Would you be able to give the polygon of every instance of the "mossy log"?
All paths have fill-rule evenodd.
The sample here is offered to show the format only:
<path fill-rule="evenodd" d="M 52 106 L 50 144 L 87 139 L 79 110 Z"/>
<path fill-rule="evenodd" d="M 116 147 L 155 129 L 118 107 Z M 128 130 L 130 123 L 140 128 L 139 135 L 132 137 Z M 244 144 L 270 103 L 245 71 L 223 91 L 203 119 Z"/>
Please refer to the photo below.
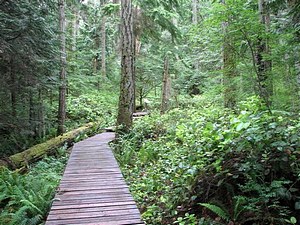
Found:
<path fill-rule="evenodd" d="M 88 123 L 88 124 L 59 136 L 51 139 L 43 143 L 39 144 L 36 145 L 22 152 L 13 155 L 4 160 L 0 160 L 0 166 L 8 166 L 14 168 L 12 169 L 16 169 L 24 167 L 44 157 L 44 156 L 53 154 L 57 148 L 58 148 L 65 145 L 66 142 L 69 146 L 71 146 L 78 135 L 85 133 L 88 133 L 91 128 L 96 124 L 94 123 Z"/>

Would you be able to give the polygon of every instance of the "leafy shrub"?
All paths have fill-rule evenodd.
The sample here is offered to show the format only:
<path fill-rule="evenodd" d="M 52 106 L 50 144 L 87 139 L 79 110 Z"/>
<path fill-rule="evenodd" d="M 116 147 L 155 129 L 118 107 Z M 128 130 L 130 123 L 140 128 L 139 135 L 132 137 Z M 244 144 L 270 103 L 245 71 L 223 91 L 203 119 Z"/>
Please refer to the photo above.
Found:
<path fill-rule="evenodd" d="M 202 224 L 210 224 L 217 223 L 226 224 L 230 221 L 237 224 L 285 224 L 293 217 L 299 220 L 297 216 L 300 204 L 299 188 L 300 160 L 299 148 L 300 144 L 299 138 L 300 124 L 299 118 L 285 112 L 275 111 L 271 114 L 263 109 L 261 104 L 255 97 L 240 105 L 240 112 L 236 114 L 232 112 L 209 107 L 195 108 L 191 107 L 183 110 L 175 109 L 162 116 L 155 113 L 136 122 L 134 127 L 130 133 L 119 138 L 119 143 L 116 147 L 117 155 L 134 196 L 139 204 L 146 222 L 150 224 L 171 224 L 178 218 L 183 218 L 186 212 L 196 216 Z M 226 216 L 221 217 L 211 210 L 213 205 L 215 209 L 222 209 Z"/>
<path fill-rule="evenodd" d="M 116 110 L 117 104 L 117 96 L 112 94 L 108 92 L 103 93 L 95 92 L 90 92 L 89 94 L 81 95 L 78 97 L 70 97 L 68 100 L 68 108 L 67 115 L 69 123 L 76 123 L 71 125 L 71 127 L 80 125 L 89 122 L 94 122 L 98 121 L 105 125 L 112 125 L 115 121 Z"/>

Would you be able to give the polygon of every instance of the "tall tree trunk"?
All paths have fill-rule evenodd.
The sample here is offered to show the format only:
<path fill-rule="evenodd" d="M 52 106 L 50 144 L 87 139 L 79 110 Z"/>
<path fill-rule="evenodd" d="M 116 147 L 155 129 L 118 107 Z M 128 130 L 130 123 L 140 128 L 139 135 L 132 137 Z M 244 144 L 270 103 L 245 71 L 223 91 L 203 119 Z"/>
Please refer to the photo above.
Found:
<path fill-rule="evenodd" d="M 44 109 L 44 104 L 43 100 L 42 91 L 43 90 L 39 89 L 38 96 L 38 127 L 37 131 L 39 138 L 43 138 L 45 135 L 45 126 Z"/>
<path fill-rule="evenodd" d="M 170 106 L 171 90 L 171 80 L 169 74 L 169 61 L 167 55 L 164 60 L 164 68 L 163 77 L 162 94 L 161 112 L 161 114 L 163 114 L 168 110 Z"/>
<path fill-rule="evenodd" d="M 237 89 L 236 80 L 237 75 L 236 64 L 236 59 L 235 52 L 233 48 L 233 45 L 232 40 L 229 34 L 228 35 L 227 25 L 224 25 L 224 29 L 225 35 L 224 33 L 223 54 L 223 73 L 224 95 L 224 107 L 234 109 L 236 105 L 236 93 Z"/>
<path fill-rule="evenodd" d="M 101 73 L 102 77 L 106 78 L 106 17 L 104 14 L 102 17 L 100 33 L 101 33 Z M 105 6 L 106 2 L 106 0 L 100 0 L 100 6 L 103 7 Z"/>
<path fill-rule="evenodd" d="M 133 32 L 134 44 L 133 42 L 134 48 L 134 58 L 133 56 L 134 62 L 134 74 L 136 74 L 136 68 L 135 63 L 138 56 L 140 52 L 141 45 L 140 36 L 140 30 L 138 27 L 137 22 L 139 18 L 139 16 L 140 10 L 138 6 L 136 6 L 133 11 Z M 135 90 L 136 84 L 136 78 L 134 75 L 133 79 L 134 87 L 134 112 L 136 112 L 136 88 Z"/>
<path fill-rule="evenodd" d="M 270 54 L 270 50 L 268 42 L 268 40 L 262 37 L 259 37 L 256 57 L 257 71 L 257 76 L 259 89 L 259 93 L 260 97 L 264 100 L 266 105 L 269 107 L 271 106 L 271 99 L 270 99 L 273 93 L 272 81 L 270 76 L 271 68 L 271 61 L 264 58 L 264 55 Z M 268 32 L 269 27 L 270 23 L 270 16 L 266 5 L 266 1 L 264 0 L 258 0 L 259 15 L 260 23 L 265 27 L 265 31 Z"/>
<path fill-rule="evenodd" d="M 224 95 L 224 107 L 232 109 L 234 109 L 236 105 L 236 93 L 237 89 L 236 80 L 237 75 L 236 64 L 236 56 L 234 48 L 233 49 L 234 44 L 232 39 L 228 31 L 229 22 L 223 22 L 222 26 L 223 26 L 224 39 L 223 46 L 223 73 Z M 225 0 L 222 0 L 223 4 L 227 4 Z"/>
<path fill-rule="evenodd" d="M 296 58 L 295 66 L 296 78 L 297 91 L 296 95 L 298 98 L 298 105 L 300 102 L 300 55 L 298 51 Z"/>
<path fill-rule="evenodd" d="M 34 137 L 36 137 L 36 124 L 35 107 L 34 96 L 34 92 L 32 87 L 30 87 L 29 94 L 29 119 L 28 117 L 30 129 L 33 134 Z"/>
<path fill-rule="evenodd" d="M 11 114 L 13 118 L 16 118 L 17 116 L 17 112 L 16 108 L 17 102 L 17 93 L 16 76 L 15 71 L 13 67 L 13 64 L 12 59 L 10 59 L 9 66 L 10 85 L 10 89 L 11 103 Z"/>
<path fill-rule="evenodd" d="M 74 8 L 74 17 L 73 21 L 72 36 L 72 51 L 75 52 L 77 48 L 77 38 L 79 30 L 79 13 L 76 5 Z"/>
<path fill-rule="evenodd" d="M 132 125 L 132 116 L 134 109 L 134 89 L 135 91 L 134 84 L 134 47 L 133 26 L 132 9 L 132 5 L 131 0 L 121 0 L 121 61 L 121 75 L 120 90 L 119 105 L 117 121 L 117 125 L 123 125 L 122 130 L 127 131 Z"/>
<path fill-rule="evenodd" d="M 97 30 L 95 36 L 94 40 L 96 53 L 93 60 L 93 72 L 95 76 L 98 70 L 99 59 L 99 55 L 98 50 L 99 52 L 100 44 L 99 35 L 97 34 Z"/>
<path fill-rule="evenodd" d="M 102 38 L 101 39 L 101 73 L 104 78 L 106 78 L 106 16 L 103 16 L 102 20 L 101 29 Z"/>
<path fill-rule="evenodd" d="M 198 0 L 193 0 L 192 3 L 192 24 L 196 26 L 198 23 Z M 194 66 L 195 69 L 198 74 L 199 71 L 199 64 L 198 57 L 195 57 Z M 197 55 L 197 53 L 194 54 Z"/>
<path fill-rule="evenodd" d="M 66 47 L 65 26 L 65 0 L 59 0 L 59 15 L 60 33 L 61 49 L 60 62 L 61 66 L 60 75 L 59 99 L 58 118 L 58 124 L 57 135 L 62 135 L 65 131 L 66 108 Z"/>

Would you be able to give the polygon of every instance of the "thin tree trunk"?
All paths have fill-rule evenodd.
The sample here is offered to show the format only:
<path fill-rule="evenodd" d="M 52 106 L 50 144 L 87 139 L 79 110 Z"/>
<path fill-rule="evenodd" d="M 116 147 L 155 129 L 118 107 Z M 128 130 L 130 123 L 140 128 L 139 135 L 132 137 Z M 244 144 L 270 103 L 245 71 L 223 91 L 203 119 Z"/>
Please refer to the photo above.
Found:
<path fill-rule="evenodd" d="M 74 10 L 74 18 L 73 22 L 72 39 L 72 51 L 75 52 L 77 48 L 77 38 L 79 30 L 79 13 L 77 8 L 75 5 Z"/>
<path fill-rule="evenodd" d="M 198 23 L 198 0 L 193 0 L 192 3 L 192 24 L 196 26 Z M 199 64 L 198 57 L 195 57 L 194 66 L 195 69 L 198 74 L 199 71 Z M 195 55 L 197 54 L 196 52 Z"/>
<path fill-rule="evenodd" d="M 38 95 L 38 100 L 39 104 L 38 109 L 38 131 L 37 129 L 38 135 L 41 139 L 42 138 L 45 136 L 45 126 L 44 109 L 44 105 L 42 93 L 42 91 L 40 88 Z"/>
<path fill-rule="evenodd" d="M 59 98 L 58 120 L 58 124 L 57 135 L 62 135 L 65 131 L 66 108 L 66 48 L 65 27 L 65 0 L 59 0 L 59 15 L 60 31 L 61 51 L 60 60 L 61 66 L 60 77 Z"/>
<path fill-rule="evenodd" d="M 99 55 L 98 50 L 99 52 L 100 44 L 99 36 L 96 32 L 94 40 L 95 45 L 95 49 L 97 53 L 96 54 L 94 57 L 93 62 L 93 71 L 94 75 L 96 75 L 99 65 L 98 67 L 99 61 Z"/>
<path fill-rule="evenodd" d="M 33 90 L 30 89 L 29 92 L 29 116 L 28 121 L 29 119 L 29 125 L 34 137 L 36 136 L 36 126 L 35 109 L 35 105 L 34 101 Z"/>
<path fill-rule="evenodd" d="M 141 43 L 139 39 L 139 32 L 136 25 L 137 25 L 137 21 L 139 17 L 138 14 L 139 14 L 139 10 L 138 6 L 136 6 L 133 11 L 133 16 L 132 21 L 133 19 L 133 35 L 134 41 L 133 45 L 134 51 L 134 55 L 133 59 L 134 61 L 134 65 L 133 70 L 134 68 L 134 74 L 136 74 L 136 68 L 135 63 L 139 53 L 141 45 Z M 133 102 L 134 106 L 134 112 L 136 112 L 136 88 L 135 90 L 136 84 L 135 86 L 136 80 L 134 75 L 133 79 L 134 93 L 134 98 Z"/>
<path fill-rule="evenodd" d="M 16 91 L 17 91 L 16 79 L 15 70 L 14 72 L 12 60 L 11 58 L 9 65 L 10 63 L 9 68 L 10 83 L 10 87 L 11 105 L 11 114 L 13 118 L 16 118 L 17 114 L 16 106 L 17 104 L 17 95 Z"/>
<path fill-rule="evenodd" d="M 235 53 L 233 48 L 232 41 L 230 36 L 227 32 L 227 25 L 225 25 L 224 27 L 225 37 L 224 35 L 223 52 L 223 73 L 224 95 L 224 107 L 234 109 L 236 105 L 236 93 L 237 89 L 236 80 L 237 75 L 236 64 L 236 60 Z"/>
<path fill-rule="evenodd" d="M 102 38 L 101 39 L 102 43 L 101 41 L 101 73 L 104 78 L 106 78 L 106 16 L 103 16 L 102 20 L 101 29 Z"/>
<path fill-rule="evenodd" d="M 228 31 L 229 22 L 223 22 L 222 26 L 223 26 L 224 39 L 223 46 L 223 73 L 224 95 L 224 107 L 232 109 L 234 109 L 236 105 L 236 90 L 237 92 L 236 81 L 237 74 L 236 67 L 236 57 L 235 52 L 233 48 L 234 45 L 231 37 Z M 227 4 L 225 0 L 222 0 L 223 4 Z"/>
<path fill-rule="evenodd" d="M 268 107 L 268 109 L 271 105 L 271 101 L 270 97 L 273 95 L 272 81 L 270 77 L 271 65 L 271 61 L 264 58 L 264 54 L 265 55 L 270 53 L 270 49 L 268 44 L 268 40 L 265 39 L 259 36 L 258 41 L 258 45 L 257 49 L 256 60 L 258 76 L 259 94 L 261 98 L 265 101 L 265 103 Z M 258 0 L 259 16 L 260 22 L 263 26 L 264 25 L 266 33 L 268 31 L 268 27 L 270 24 L 270 18 L 269 13 L 266 7 L 266 3 L 265 0 Z"/>
<path fill-rule="evenodd" d="M 134 47 L 133 26 L 132 9 L 132 5 L 131 0 L 121 0 L 121 44 L 122 48 L 121 59 L 121 75 L 120 90 L 119 107 L 117 121 L 118 126 L 122 125 L 122 130 L 127 131 L 132 125 L 132 116 L 134 109 L 134 89 L 135 91 L 134 84 Z"/>
<path fill-rule="evenodd" d="M 298 98 L 298 105 L 300 102 L 300 54 L 298 53 L 299 54 L 295 63 L 296 78 L 297 92 L 296 94 Z"/>
<path fill-rule="evenodd" d="M 167 55 L 164 60 L 164 67 L 163 78 L 162 95 L 161 112 L 161 114 L 163 114 L 168 110 L 170 105 L 171 89 L 171 80 L 169 74 L 169 61 Z"/>

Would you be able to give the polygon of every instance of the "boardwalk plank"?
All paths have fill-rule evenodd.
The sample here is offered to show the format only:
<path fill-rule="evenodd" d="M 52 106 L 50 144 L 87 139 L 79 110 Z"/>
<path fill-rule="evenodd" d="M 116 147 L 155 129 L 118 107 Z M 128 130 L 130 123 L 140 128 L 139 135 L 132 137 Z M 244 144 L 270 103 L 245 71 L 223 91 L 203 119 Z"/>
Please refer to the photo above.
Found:
<path fill-rule="evenodd" d="M 100 225 L 136 225 L 145 224 L 141 221 L 140 214 L 125 182 L 119 167 L 108 144 L 114 137 L 114 133 L 104 133 L 87 139 L 74 145 L 72 152 L 56 195 L 45 225 L 87 224 Z"/>

